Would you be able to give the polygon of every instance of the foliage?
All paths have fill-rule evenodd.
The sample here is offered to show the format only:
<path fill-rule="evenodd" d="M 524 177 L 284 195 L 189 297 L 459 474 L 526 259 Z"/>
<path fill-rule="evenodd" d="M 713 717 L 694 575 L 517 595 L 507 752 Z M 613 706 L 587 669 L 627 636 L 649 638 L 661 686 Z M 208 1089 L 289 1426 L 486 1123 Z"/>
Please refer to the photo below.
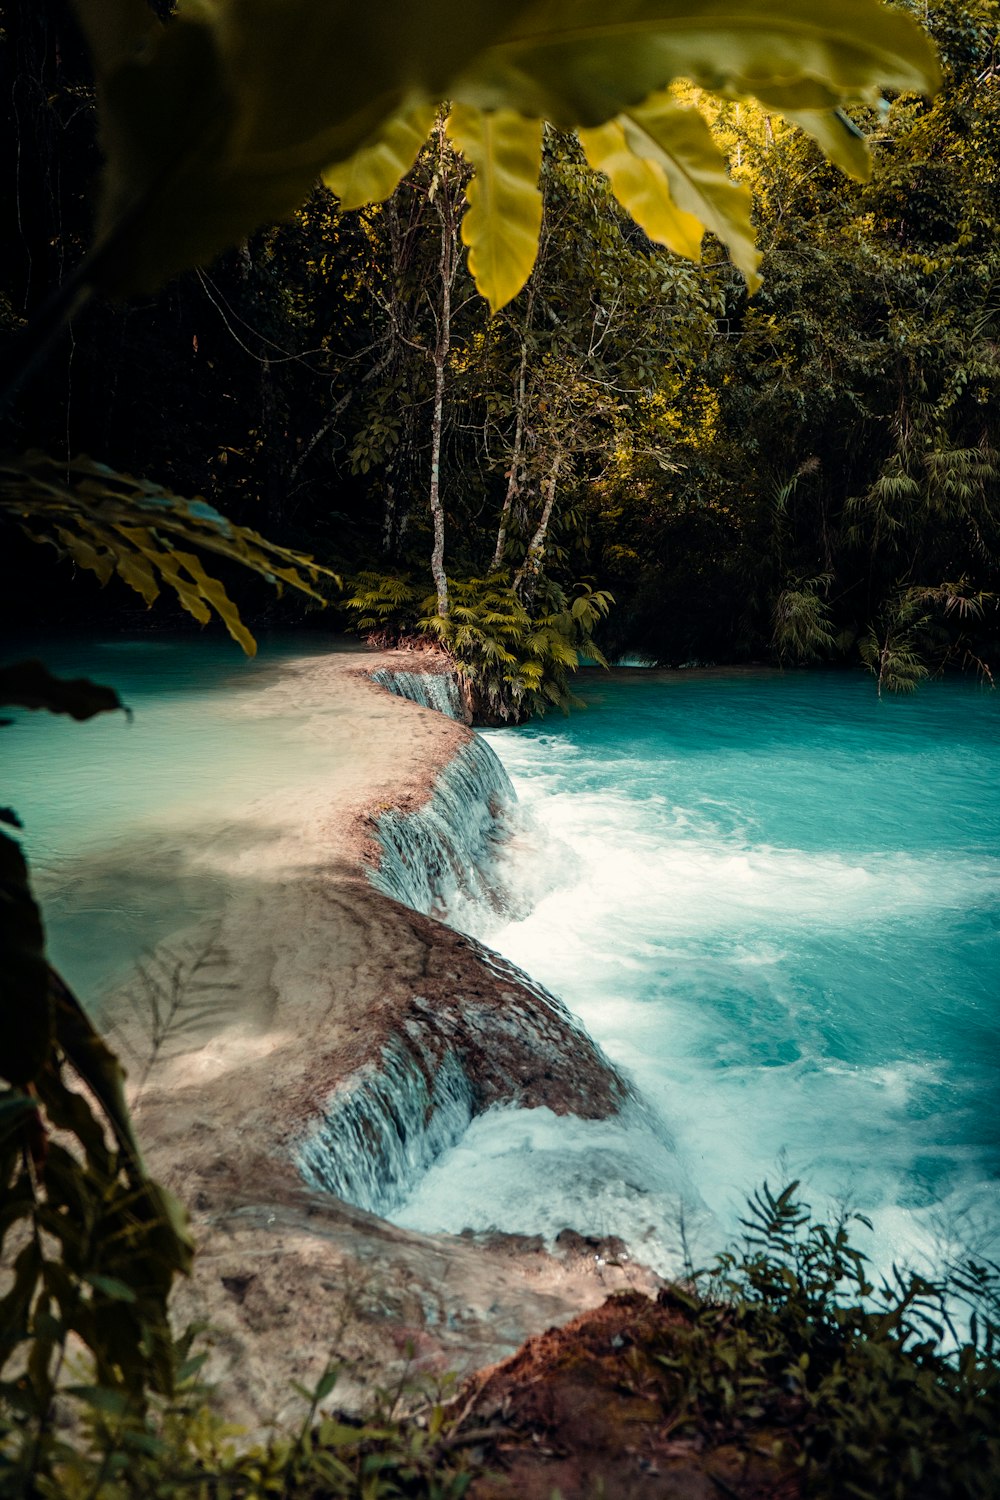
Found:
<path fill-rule="evenodd" d="M 337 578 L 310 558 L 265 540 L 252 530 L 235 525 L 204 500 L 180 498 L 147 481 L 137 480 L 82 456 L 62 464 L 40 453 L 32 453 L 0 463 L 0 514 L 11 516 L 33 540 L 51 542 L 105 584 L 115 572 L 151 607 L 164 584 L 173 591 L 182 607 L 202 624 L 209 622 L 213 609 L 248 656 L 256 652 L 256 644 L 221 582 L 206 572 L 197 551 L 212 552 L 262 575 L 280 591 L 284 583 L 320 601 L 322 597 L 313 586 L 320 577 Z"/>
<path fill-rule="evenodd" d="M 513 6 L 427 0 L 419 8 L 396 0 L 374 16 L 356 7 L 298 2 L 277 9 L 261 0 L 229 0 L 211 7 L 183 3 L 166 27 L 157 25 L 141 0 L 77 0 L 97 69 L 106 165 L 99 243 L 87 274 L 90 283 L 119 294 L 148 289 L 185 267 L 203 262 L 265 221 L 290 216 L 324 168 L 352 203 L 387 198 L 413 161 L 432 108 L 446 98 L 454 103 L 453 129 L 478 169 L 468 232 L 477 283 L 495 310 L 523 287 L 533 264 L 539 220 L 537 186 L 543 118 L 563 129 L 602 126 L 682 77 L 731 97 L 758 97 L 769 110 L 788 110 L 832 149 L 852 131 L 834 113 L 845 99 L 862 97 L 874 88 L 934 89 L 938 77 L 932 50 L 908 17 L 868 0 L 819 6 L 812 0 L 746 0 L 713 16 L 680 0 L 591 0 L 568 11 L 553 0 L 521 0 Z M 755 260 L 746 199 L 719 219 L 713 210 L 729 190 L 724 160 L 702 126 L 662 101 L 643 123 L 622 114 L 613 152 L 627 205 L 650 196 L 688 216 L 731 230 L 736 261 L 752 276 Z M 852 171 L 864 169 L 856 151 L 843 148 L 837 158 Z M 637 198 L 631 179 L 637 173 L 644 181 Z M 594 145 L 603 166 L 611 157 Z M 646 221 L 660 233 L 655 212 Z"/>
<path fill-rule="evenodd" d="M 752 1449 L 772 1452 L 815 1500 L 987 1500 L 1000 1474 L 999 1266 L 970 1261 L 939 1282 L 899 1270 L 877 1287 L 852 1234 L 862 1217 L 844 1213 L 831 1224 L 812 1219 L 792 1184 L 776 1195 L 766 1185 L 749 1199 L 742 1243 L 717 1257 L 710 1269 L 660 1293 L 671 1319 L 650 1335 L 640 1320 L 620 1353 L 622 1388 L 640 1392 L 658 1427 L 704 1451 Z M 72 1444 L 50 1432 L 22 1458 L 25 1467 L 0 1469 L 0 1495 L 20 1494 L 11 1482 L 30 1475 L 34 1494 L 51 1500 L 144 1500 L 151 1495 L 210 1494 L 220 1500 L 422 1497 L 426 1500 L 458 1500 L 490 1466 L 494 1446 L 518 1440 L 500 1421 L 484 1429 L 468 1391 L 427 1393 L 404 1376 L 393 1391 L 375 1391 L 362 1417 L 347 1418 L 336 1410 L 338 1366 L 332 1362 L 314 1390 L 297 1389 L 306 1407 L 297 1433 L 276 1435 L 265 1445 L 249 1444 L 211 1412 L 188 1337 L 176 1345 L 174 1395 L 153 1398 L 143 1412 L 117 1403 L 102 1392 L 84 1388 L 71 1397 L 82 1421 Z M 9 1462 L 18 1445 L 9 1429 L 3 1450 Z"/>
<path fill-rule="evenodd" d="M 537 259 L 525 288 L 491 319 L 461 258 L 455 279 L 439 459 L 449 571 L 466 578 L 521 568 L 541 527 L 541 573 L 569 591 L 575 578 L 592 577 L 618 601 L 598 640 L 608 654 L 636 650 L 665 662 L 759 658 L 777 652 L 779 616 L 804 580 L 833 575 L 819 597 L 833 645 L 816 645 L 829 660 L 851 662 L 898 590 L 965 576 L 972 592 L 996 593 L 996 412 L 995 89 L 990 60 L 992 4 L 939 3 L 926 16 L 945 58 L 945 89 L 933 106 L 904 93 L 886 109 L 852 105 L 844 119 L 812 114 L 825 149 L 875 158 L 869 185 L 846 184 L 810 140 L 768 108 L 683 85 L 622 108 L 613 127 L 646 144 L 630 171 L 669 175 L 652 145 L 662 120 L 697 134 L 700 109 L 737 180 L 690 178 L 721 216 L 751 190 L 768 282 L 751 302 L 719 239 L 709 235 L 700 267 L 658 247 L 623 208 L 573 136 L 545 128 L 533 198 L 544 206 Z M 433 109 L 414 98 L 411 113 L 328 178 L 344 201 L 319 188 L 289 224 L 258 233 L 203 275 L 186 275 L 132 309 L 94 301 L 63 337 L 12 414 L 11 446 L 102 453 L 118 471 L 154 475 L 175 495 L 199 495 L 234 522 L 346 571 L 425 571 L 439 252 L 434 151 L 419 146 Z M 89 234 L 83 186 L 98 174 L 82 51 L 55 0 L 46 13 L 20 5 L 0 48 L 22 78 L 4 157 L 18 234 L 0 305 L 29 311 L 78 263 Z M 46 580 L 25 543 L 10 551 L 10 615 L 40 610 Z M 997 612 L 988 601 L 978 625 L 946 620 L 952 661 L 992 660 Z M 875 488 L 905 441 L 904 480 L 920 493 L 889 528 Z M 242 617 L 295 618 L 295 597 L 277 604 L 250 584 Z M 418 156 L 391 196 L 357 212 L 342 208 L 380 195 L 388 153 L 392 178 Z M 474 191 L 499 204 L 517 183 L 484 171 Z M 678 188 L 664 212 L 696 244 Z M 803 470 L 780 518 L 774 488 Z M 558 480 L 546 520 L 547 484 L 558 456 Z M 183 12 L 165 27 L 208 25 Z M 946 654 L 940 638 L 926 663 L 932 671 Z M 511 235 L 525 225 L 503 209 Z M 747 38 L 762 17 L 749 7 Z M 85 608 L 65 596 L 60 613 Z"/>
<path fill-rule="evenodd" d="M 341 1368 L 333 1362 L 312 1391 L 296 1386 L 305 1409 L 298 1432 L 277 1434 L 264 1445 L 240 1441 L 241 1431 L 221 1419 L 210 1407 L 211 1390 L 198 1379 L 204 1356 L 193 1352 L 191 1332 L 175 1345 L 173 1395 L 168 1399 L 154 1398 L 143 1411 L 101 1389 L 81 1387 L 66 1393 L 80 1424 L 72 1443 L 48 1433 L 33 1447 L 0 1426 L 0 1497 L 15 1500 L 29 1491 L 40 1500 L 147 1500 L 151 1496 L 213 1495 L 214 1500 L 263 1500 L 271 1496 L 294 1500 L 461 1500 L 480 1465 L 466 1458 L 467 1440 L 448 1404 L 450 1377 L 436 1393 L 404 1377 L 392 1391 L 374 1390 L 361 1419 L 331 1411 Z"/>
<path fill-rule="evenodd" d="M 367 633 L 380 645 L 407 641 L 417 633 L 423 603 L 427 597 L 427 587 L 413 583 L 408 575 L 383 574 L 367 570 L 351 581 L 351 591 L 344 601 L 345 607 L 353 611 L 357 630 Z"/>
<path fill-rule="evenodd" d="M 490 723 L 520 722 L 554 704 L 564 711 L 580 702 L 570 691 L 569 680 L 583 657 L 607 665 L 591 634 L 613 602 L 609 594 L 579 584 L 571 596 L 554 583 L 536 594 L 529 610 L 503 578 L 466 579 L 454 584 L 449 616 L 425 615 L 420 624 L 447 649 L 470 688 L 475 720 Z"/>
<path fill-rule="evenodd" d="M 192 1247 L 183 1210 L 145 1168 L 124 1098 L 124 1073 L 76 999 L 47 961 L 42 923 L 19 844 L 0 833 L 0 965 L 4 978 L 0 1075 L 10 1086 L 0 1091 L 0 1250 L 10 1268 L 0 1301 L 0 1430 L 13 1435 L 13 1445 L 0 1459 L 0 1493 L 18 1495 L 29 1490 L 40 1449 L 52 1443 L 53 1406 L 67 1356 L 72 1349 L 87 1355 L 88 1398 L 97 1410 L 143 1414 L 149 1392 L 172 1393 L 177 1354 L 167 1315 L 167 1298 L 175 1276 L 190 1270 Z M 113 691 L 84 682 L 60 683 L 34 663 L 0 672 L 0 703 L 50 708 L 80 718 L 121 707 Z"/>
<path fill-rule="evenodd" d="M 796 580 L 779 595 L 774 611 L 774 647 L 779 660 L 799 663 L 816 659 L 831 650 L 836 643 L 829 627 L 829 615 L 822 592 L 828 589 L 831 581 L 829 574 L 814 579 Z"/>
<path fill-rule="evenodd" d="M 868 1500 L 975 1500 L 993 1493 L 1000 1471 L 1000 1266 L 968 1262 L 943 1283 L 897 1269 L 878 1287 L 869 1278 L 866 1258 L 851 1241 L 850 1222 L 868 1223 L 859 1215 L 844 1215 L 831 1226 L 814 1220 L 796 1198 L 797 1182 L 775 1196 L 766 1185 L 749 1200 L 743 1243 L 697 1277 L 697 1291 L 670 1293 L 687 1315 L 669 1349 L 659 1353 L 666 1404 L 680 1407 L 680 1421 L 721 1442 L 750 1428 L 796 1465 L 808 1496 Z"/>
<path fill-rule="evenodd" d="M 862 662 L 876 677 L 880 696 L 883 689 L 896 693 L 911 693 L 929 673 L 928 661 L 937 658 L 944 662 L 961 653 L 975 661 L 983 676 L 992 684 L 992 675 L 988 664 L 972 656 L 960 634 L 956 637 L 944 624 L 950 615 L 967 620 L 981 617 L 990 596 L 970 593 L 966 581 L 955 584 L 943 583 L 933 588 L 912 586 L 901 589 L 887 602 L 878 620 L 858 644 Z"/>
<path fill-rule="evenodd" d="M 811 610 L 832 641 L 814 637 L 814 648 L 830 660 L 854 664 L 899 631 L 891 622 L 896 600 L 910 589 L 932 591 L 957 578 L 983 603 L 979 620 L 933 605 L 933 621 L 907 647 L 929 673 L 945 662 L 989 663 L 997 647 L 996 585 L 1000 522 L 996 501 L 1000 423 L 997 376 L 998 186 L 997 6 L 943 0 L 919 10 L 942 49 L 945 84 L 931 105 L 903 94 L 881 112 L 852 108 L 850 117 L 869 142 L 874 169 L 867 184 L 844 183 L 823 161 L 813 145 L 769 114 L 742 102 L 703 107 L 754 197 L 764 285 L 752 302 L 731 276 L 723 281 L 727 306 L 696 379 L 713 394 L 714 422 L 686 434 L 677 474 L 652 485 L 636 506 L 620 486 L 607 487 L 589 520 L 597 551 L 591 566 L 625 604 L 613 640 L 668 661 L 797 655 L 788 611 L 813 635 L 806 612 Z M 802 584 L 828 578 L 819 590 Z"/>
<path fill-rule="evenodd" d="M 579 584 L 570 595 L 549 580 L 537 592 L 529 610 L 503 575 L 452 580 L 450 612 L 444 617 L 435 611 L 436 597 L 404 577 L 368 573 L 359 576 L 346 605 L 356 614 L 357 628 L 374 635 L 380 642 L 391 643 L 421 633 L 438 642 L 448 652 L 467 685 L 476 721 L 492 723 L 519 722 L 554 705 L 564 710 L 578 702 L 568 683 L 583 658 L 606 664 L 592 633 L 613 602 L 607 593 Z"/>

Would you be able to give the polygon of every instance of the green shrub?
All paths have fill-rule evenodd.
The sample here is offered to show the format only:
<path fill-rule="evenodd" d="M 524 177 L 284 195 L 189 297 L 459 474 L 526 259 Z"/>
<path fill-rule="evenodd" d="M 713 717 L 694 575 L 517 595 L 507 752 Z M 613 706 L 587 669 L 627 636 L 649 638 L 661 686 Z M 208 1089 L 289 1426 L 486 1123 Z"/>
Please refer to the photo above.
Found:
<path fill-rule="evenodd" d="M 694 1291 L 671 1294 L 688 1315 L 668 1351 L 656 1355 L 665 1376 L 664 1405 L 680 1409 L 680 1421 L 721 1442 L 752 1428 L 801 1471 L 804 1494 L 824 1500 L 985 1500 L 1000 1493 L 1000 1266 L 970 1261 L 942 1282 L 898 1270 L 878 1286 L 870 1281 L 866 1258 L 850 1241 L 850 1220 L 871 1226 L 861 1215 L 845 1215 L 831 1227 L 815 1221 L 795 1197 L 797 1182 L 775 1197 L 766 1186 L 751 1197 L 741 1249 L 721 1255 L 710 1272 L 694 1277 Z"/>
<path fill-rule="evenodd" d="M 610 594 L 578 583 L 571 595 L 549 579 L 539 580 L 529 609 L 501 575 L 450 581 L 450 610 L 445 617 L 436 612 L 436 596 L 419 589 L 405 575 L 360 574 L 346 605 L 357 615 L 357 627 L 385 644 L 416 638 L 433 640 L 446 650 L 468 686 L 475 721 L 489 723 L 519 723 L 554 706 L 564 710 L 581 703 L 571 692 L 569 680 L 584 658 L 607 665 L 592 633 L 613 602 Z"/>

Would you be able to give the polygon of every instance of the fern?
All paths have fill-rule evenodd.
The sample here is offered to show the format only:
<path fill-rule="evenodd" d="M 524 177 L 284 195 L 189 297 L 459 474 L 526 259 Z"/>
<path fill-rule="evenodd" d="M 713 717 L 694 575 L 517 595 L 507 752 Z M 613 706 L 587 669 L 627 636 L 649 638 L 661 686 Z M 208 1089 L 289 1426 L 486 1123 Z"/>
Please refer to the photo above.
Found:
<path fill-rule="evenodd" d="M 35 542 L 48 543 L 106 584 L 115 573 L 151 606 L 164 589 L 173 591 L 180 605 L 200 623 L 207 624 L 215 613 L 248 655 L 256 653 L 256 643 L 220 580 L 204 570 L 203 554 L 221 556 L 261 575 L 280 592 L 285 584 L 323 603 L 318 586 L 325 579 L 339 586 L 338 576 L 309 557 L 273 543 L 248 528 L 236 525 L 199 497 L 188 499 L 81 455 L 63 464 L 39 452 L 0 459 L 0 512 Z"/>
<path fill-rule="evenodd" d="M 823 574 L 811 579 L 799 579 L 780 593 L 775 605 L 773 643 L 780 661 L 803 662 L 816 659 L 835 648 L 836 642 L 831 626 L 828 607 L 821 594 L 829 589 L 832 579 L 831 574 Z"/>

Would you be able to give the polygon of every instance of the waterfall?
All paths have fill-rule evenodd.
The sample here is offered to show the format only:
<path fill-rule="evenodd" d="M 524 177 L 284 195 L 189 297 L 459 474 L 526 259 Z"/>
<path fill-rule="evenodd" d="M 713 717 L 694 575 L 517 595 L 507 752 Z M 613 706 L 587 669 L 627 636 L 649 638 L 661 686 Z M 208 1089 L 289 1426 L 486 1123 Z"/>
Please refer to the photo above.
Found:
<path fill-rule="evenodd" d="M 506 887 L 498 857 L 506 835 L 505 819 L 517 797 L 497 756 L 483 739 L 473 735 L 439 774 L 428 802 L 412 814 L 389 810 L 374 825 L 383 856 L 369 879 L 380 892 L 411 908 L 431 951 L 426 993 L 411 995 L 394 1023 L 395 1035 L 325 1099 L 323 1121 L 298 1145 L 297 1164 L 306 1182 L 383 1216 L 399 1207 L 436 1158 L 463 1136 L 473 1118 L 496 1104 L 513 1104 L 598 1120 L 615 1114 L 629 1096 L 628 1088 L 566 1007 L 518 969 L 468 936 L 485 910 L 516 912 L 516 894 Z M 451 682 L 438 674 L 393 674 L 393 692 L 402 681 L 420 684 L 424 704 Z"/>
<path fill-rule="evenodd" d="M 298 1145 L 296 1162 L 309 1186 L 327 1190 L 370 1212 L 391 1216 L 439 1155 L 461 1139 L 473 1119 L 497 1104 L 512 1104 L 599 1121 L 634 1103 L 630 1092 L 565 1007 L 511 964 L 470 939 L 450 932 L 441 945 L 446 968 L 454 977 L 443 994 L 413 995 L 396 1023 L 396 1034 L 366 1063 L 335 1088 L 325 1101 L 322 1121 Z"/>
<path fill-rule="evenodd" d="M 467 716 L 463 701 L 460 682 L 457 673 L 427 672 L 401 672 L 380 667 L 371 674 L 372 680 L 391 693 L 437 711 L 450 718 L 464 722 Z"/>
<path fill-rule="evenodd" d="M 447 1051 L 438 1061 L 427 1055 L 416 1036 L 384 1046 L 379 1063 L 368 1063 L 330 1096 L 322 1125 L 300 1146 L 297 1165 L 308 1186 L 325 1190 L 363 1209 L 384 1216 L 399 1206 L 414 1183 L 440 1153 L 461 1139 L 473 1116 L 473 1091 L 468 1077 L 454 1054 Z"/>
<path fill-rule="evenodd" d="M 409 814 L 390 809 L 379 818 L 374 832 L 383 852 L 378 867 L 370 875 L 373 884 L 384 893 L 422 913 L 435 916 L 462 930 L 475 929 L 482 908 L 510 912 L 514 897 L 502 879 L 498 857 L 506 836 L 504 813 L 517 801 L 514 789 L 496 754 L 478 735 L 463 746 L 439 775 L 431 796 L 423 807 Z"/>
<path fill-rule="evenodd" d="M 374 1214 L 388 1215 L 400 1206 L 436 1158 L 460 1140 L 474 1118 L 497 1103 L 549 1108 L 553 1113 L 600 1120 L 616 1114 L 631 1094 L 611 1065 L 563 1005 L 513 965 L 470 938 L 488 912 L 515 916 L 521 901 L 503 879 L 501 853 L 517 798 L 504 767 L 485 740 L 473 734 L 441 771 L 425 804 L 411 813 L 386 810 L 374 827 L 383 855 L 368 877 L 377 890 L 419 913 L 411 920 L 426 925 L 430 959 L 426 993 L 410 997 L 389 1041 L 324 1100 L 324 1119 L 298 1146 L 297 1165 L 305 1181 Z M 371 674 L 381 687 L 454 718 L 463 718 L 459 681 L 454 674 L 380 670 Z"/>

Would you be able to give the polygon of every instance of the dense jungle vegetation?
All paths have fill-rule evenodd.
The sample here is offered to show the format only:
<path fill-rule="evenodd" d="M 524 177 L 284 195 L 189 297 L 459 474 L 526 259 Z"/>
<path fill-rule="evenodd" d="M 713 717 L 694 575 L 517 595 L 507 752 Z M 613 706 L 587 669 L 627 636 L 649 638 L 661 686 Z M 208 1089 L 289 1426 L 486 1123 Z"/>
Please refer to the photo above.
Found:
<path fill-rule="evenodd" d="M 135 630 L 160 592 L 204 624 L 214 612 L 249 650 L 249 624 L 298 620 L 302 592 L 331 601 L 329 620 L 387 637 L 440 640 L 471 679 L 484 717 L 515 717 L 565 697 L 580 653 L 864 663 L 887 689 L 904 689 L 949 660 L 988 672 L 996 634 L 998 8 L 989 2 L 882 8 L 865 1 L 745 0 L 706 48 L 698 8 L 678 26 L 674 0 L 600 7 L 612 37 L 607 68 L 563 8 L 521 0 L 499 21 L 489 4 L 396 4 L 376 41 L 346 7 L 305 8 L 318 31 L 293 32 L 304 6 L 193 5 L 153 36 L 143 0 L 9 0 L 0 19 L 2 88 L 0 326 L 5 341 L 0 477 L 4 614 L 8 623 L 98 623 Z M 497 1433 L 465 1433 L 438 1402 L 401 1421 L 397 1392 L 359 1426 L 332 1414 L 336 1369 L 310 1394 L 299 1435 L 242 1448 L 203 1406 L 198 1356 L 169 1323 L 168 1293 L 195 1251 L 183 1209 L 148 1175 L 126 1106 L 122 1068 L 46 957 L 43 925 L 18 842 L 0 832 L 2 1298 L 0 1305 L 0 1495 L 462 1495 L 478 1482 Z M 729 1447 L 767 1441 L 779 1493 L 985 1496 L 997 1472 L 996 1268 L 966 1264 L 945 1288 L 907 1277 L 876 1290 L 843 1222 L 813 1225 L 790 1189 L 751 1200 L 745 1243 L 674 1294 L 676 1330 L 644 1350 L 662 1419 Z M 0 670 L 0 703 L 87 717 L 122 707 L 111 689 L 54 680 L 33 663 Z M 937 71 L 905 9 L 925 22 L 942 52 L 944 88 L 874 102 L 879 83 L 929 89 Z M 274 84 L 274 48 L 303 71 L 298 91 Z M 741 187 L 729 182 L 694 104 L 701 105 Z M 968 1326 L 948 1327 L 955 1297 L 967 1299 Z M 275 602 L 275 580 L 298 589 L 297 602 Z M 759 287 L 750 201 L 766 280 Z"/>
<path fill-rule="evenodd" d="M 941 50 L 945 86 L 933 101 L 909 94 L 851 112 L 875 159 L 869 182 L 849 181 L 803 132 L 755 103 L 714 101 L 708 111 L 736 178 L 751 188 L 764 284 L 752 297 L 722 242 L 708 235 L 700 265 L 651 242 L 592 170 L 576 137 L 545 129 L 540 251 L 526 286 L 496 314 L 474 292 L 460 232 L 469 167 L 439 123 L 401 184 L 383 204 L 345 212 L 329 187 L 317 187 L 293 221 L 258 231 L 213 263 L 126 302 L 96 301 L 71 320 L 4 416 L 3 446 L 91 458 L 210 504 L 273 541 L 311 554 L 346 580 L 322 624 L 437 637 L 482 678 L 482 711 L 517 712 L 564 693 L 577 651 L 638 652 L 660 662 L 765 660 L 865 663 L 888 688 L 906 688 L 946 662 L 988 671 L 997 643 L 1000 135 L 997 5 L 946 0 L 918 11 Z M 72 273 L 90 240 L 98 154 L 87 53 L 65 6 L 16 2 L 4 21 L 3 217 L 14 229 L 0 268 L 0 319 L 14 333 Z M 117 579 L 100 599 L 91 578 L 70 590 L 70 567 L 7 531 L 4 610 L 9 620 L 102 618 L 134 628 L 145 624 Z M 249 621 L 292 620 L 302 611 L 236 582 Z M 703 97 L 683 84 L 680 102 Z"/>

